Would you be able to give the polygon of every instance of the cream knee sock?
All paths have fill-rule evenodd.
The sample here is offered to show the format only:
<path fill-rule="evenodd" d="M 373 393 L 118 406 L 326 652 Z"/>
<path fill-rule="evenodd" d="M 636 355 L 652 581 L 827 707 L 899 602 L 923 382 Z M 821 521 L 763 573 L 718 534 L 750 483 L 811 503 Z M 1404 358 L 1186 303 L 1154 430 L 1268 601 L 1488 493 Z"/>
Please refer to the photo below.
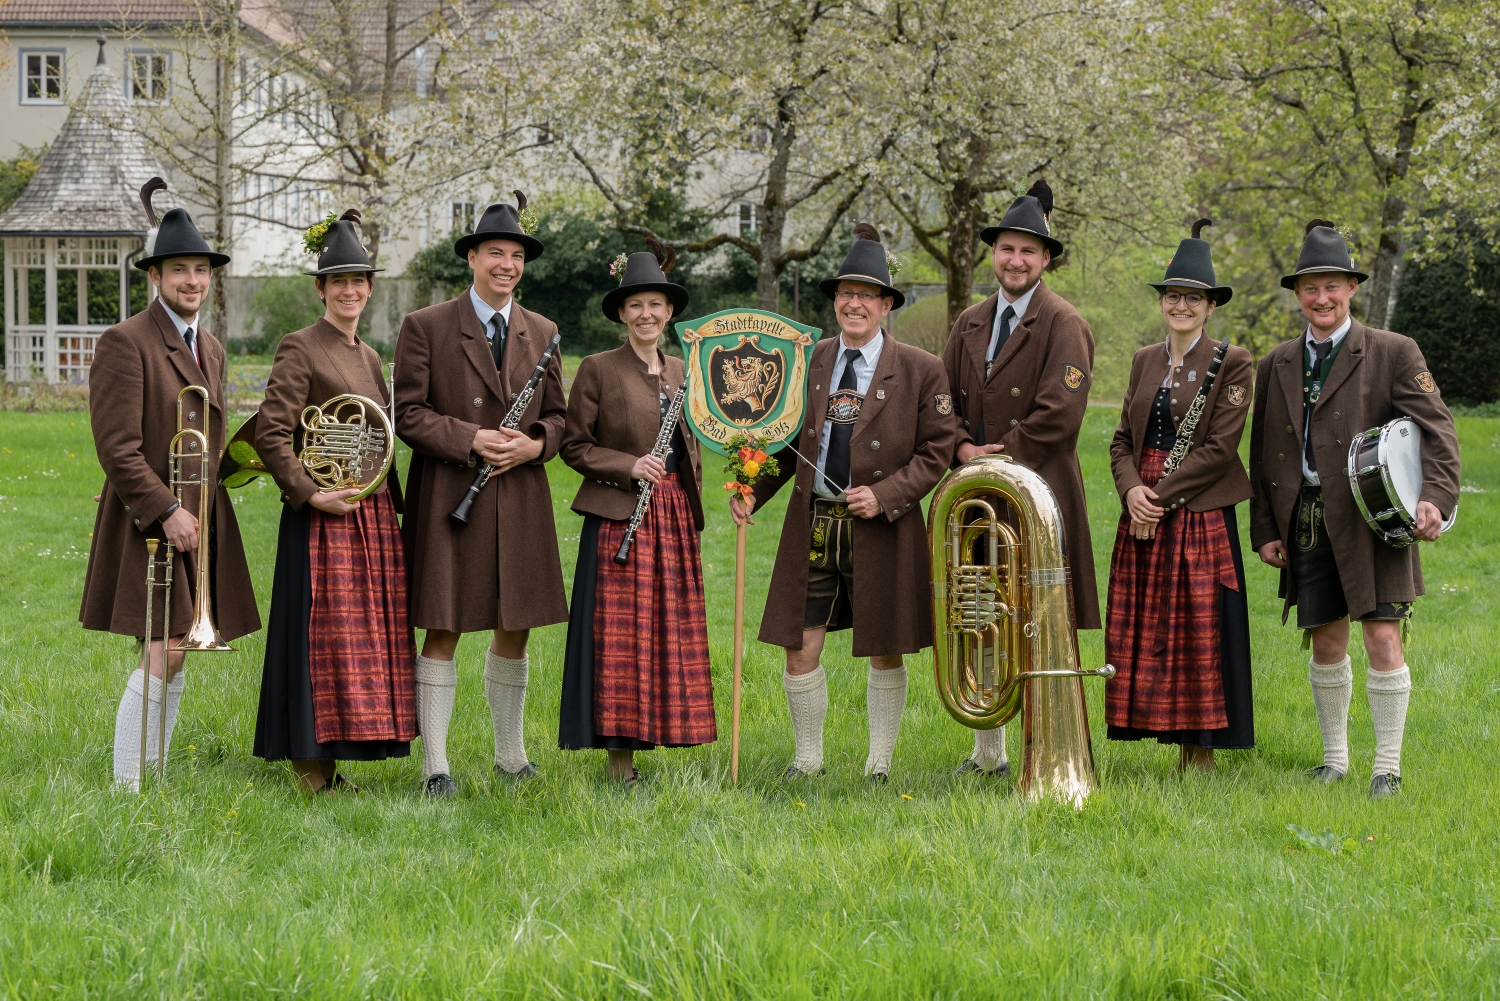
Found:
<path fill-rule="evenodd" d="M 424 779 L 439 774 L 451 774 L 446 752 L 447 732 L 453 711 L 457 678 L 456 663 L 452 660 L 441 661 L 418 656 L 415 669 L 417 694 L 418 726 L 422 742 Z"/>
<path fill-rule="evenodd" d="M 793 725 L 796 748 L 794 767 L 807 774 L 814 774 L 823 768 L 823 728 L 828 702 L 825 670 L 821 665 L 812 672 L 798 676 L 784 674 L 783 681 Z"/>
<path fill-rule="evenodd" d="M 983 770 L 992 771 L 1008 762 L 1006 745 L 1005 726 L 990 730 L 974 730 L 974 747 L 971 760 Z"/>
<path fill-rule="evenodd" d="M 524 747 L 524 707 L 529 665 L 528 658 L 513 659 L 501 657 L 488 650 L 484 674 L 486 697 L 490 707 L 495 738 L 495 762 L 503 771 L 515 773 L 525 769 L 529 764 Z"/>
<path fill-rule="evenodd" d="M 138 668 L 131 673 L 118 707 L 114 740 L 113 771 L 116 788 L 139 791 L 140 781 L 143 671 Z M 148 715 L 147 762 L 156 762 L 162 689 L 161 679 L 152 677 L 149 703 L 146 708 Z"/>
<path fill-rule="evenodd" d="M 870 731 L 870 745 L 864 774 L 880 773 L 889 774 L 894 750 L 899 733 L 907 692 L 907 672 L 905 667 L 889 670 L 876 670 L 871 666 L 867 682 L 867 708 Z"/>
<path fill-rule="evenodd" d="M 1339 663 L 1325 665 L 1309 660 L 1309 678 L 1324 745 L 1323 764 L 1345 774 L 1348 769 L 1347 723 L 1352 692 L 1352 672 L 1350 658 L 1346 655 Z"/>
<path fill-rule="evenodd" d="M 1367 695 L 1375 736 L 1374 774 L 1400 775 L 1400 756 L 1411 687 L 1410 669 L 1404 664 L 1399 670 L 1388 672 L 1378 672 L 1372 669 L 1367 671 Z"/>
<path fill-rule="evenodd" d="M 186 672 L 184 668 L 166 685 L 166 719 L 165 744 L 169 754 L 176 721 L 185 689 Z"/>

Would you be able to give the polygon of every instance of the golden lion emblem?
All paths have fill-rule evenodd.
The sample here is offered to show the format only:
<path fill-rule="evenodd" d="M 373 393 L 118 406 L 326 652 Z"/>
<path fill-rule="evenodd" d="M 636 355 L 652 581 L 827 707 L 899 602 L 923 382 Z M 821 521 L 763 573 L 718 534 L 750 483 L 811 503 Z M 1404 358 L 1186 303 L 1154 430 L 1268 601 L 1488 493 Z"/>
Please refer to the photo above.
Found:
<path fill-rule="evenodd" d="M 781 381 L 780 367 L 775 361 L 759 357 L 731 356 L 723 359 L 721 372 L 725 391 L 719 398 L 720 405 L 726 407 L 743 401 L 755 414 L 764 411 L 769 400 L 774 400 Z"/>

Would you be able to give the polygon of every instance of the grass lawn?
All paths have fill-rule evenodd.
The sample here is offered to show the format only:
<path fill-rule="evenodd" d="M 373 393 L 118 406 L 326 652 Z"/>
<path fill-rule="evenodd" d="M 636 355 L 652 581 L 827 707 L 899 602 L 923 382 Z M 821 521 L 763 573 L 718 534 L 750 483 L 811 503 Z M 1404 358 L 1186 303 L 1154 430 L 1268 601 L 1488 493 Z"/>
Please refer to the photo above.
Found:
<path fill-rule="evenodd" d="M 1415 682 L 1404 755 L 1405 795 L 1373 804 L 1366 797 L 1373 742 L 1356 644 L 1350 780 L 1328 790 L 1298 778 L 1321 753 L 1298 632 L 1280 626 L 1275 573 L 1249 558 L 1259 749 L 1221 754 L 1217 775 L 1176 777 L 1174 748 L 1103 741 L 1101 681 L 1087 683 L 1102 788 L 1084 810 L 1018 803 L 1006 782 L 952 778 L 972 738 L 943 712 L 932 689 L 930 657 L 912 657 L 909 701 L 891 785 L 871 790 L 859 778 L 866 750 L 865 665 L 850 658 L 847 632 L 829 642 L 828 776 L 789 786 L 778 780 L 793 751 L 778 650 L 751 642 L 747 662 L 741 788 L 727 783 L 733 532 L 714 473 L 704 554 L 722 740 L 715 746 L 642 755 L 643 786 L 632 796 L 603 783 L 603 752 L 565 755 L 554 747 L 565 626 L 534 635 L 527 742 L 545 777 L 517 787 L 490 778 L 492 741 L 481 676 L 483 636 L 464 640 L 450 752 L 463 795 L 437 804 L 418 798 L 419 757 L 349 768 L 362 794 L 312 799 L 293 790 L 288 771 L 251 757 L 264 635 L 238 640 L 236 653 L 193 657 L 166 790 L 140 798 L 110 790 L 112 722 L 131 658 L 130 640 L 83 631 L 75 621 L 100 474 L 83 414 L 0 414 L 0 824 L 0 997 L 619 998 L 974 998 L 1483 998 L 1500 994 L 1496 756 L 1500 756 L 1495 515 L 1500 514 L 1500 419 L 1461 418 L 1466 493 L 1456 529 L 1425 551 L 1427 597 L 1419 603 L 1409 651 Z M 1098 561 L 1107 567 L 1116 513 L 1105 452 L 1115 413 L 1092 409 L 1082 439 Z M 236 496 L 263 616 L 270 594 L 278 493 L 262 479 Z M 748 633 L 755 634 L 780 524 L 780 500 L 752 531 Z M 580 519 L 566 510 L 578 477 L 554 462 L 552 477 L 565 568 L 572 569 Z M 1101 634 L 1082 634 L 1084 663 L 1101 661 Z M 1333 834 L 1322 845 L 1301 840 L 1288 826 Z"/>

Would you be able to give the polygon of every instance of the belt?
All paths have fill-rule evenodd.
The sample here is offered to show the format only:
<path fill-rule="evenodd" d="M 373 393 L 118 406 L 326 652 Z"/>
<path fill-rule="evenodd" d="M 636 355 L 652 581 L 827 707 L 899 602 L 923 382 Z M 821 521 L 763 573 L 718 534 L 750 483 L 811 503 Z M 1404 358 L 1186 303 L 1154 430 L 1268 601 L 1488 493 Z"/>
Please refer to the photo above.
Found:
<path fill-rule="evenodd" d="M 812 508 L 814 515 L 840 519 L 851 519 L 853 515 L 848 508 L 847 502 L 818 497 L 814 497 Z"/>

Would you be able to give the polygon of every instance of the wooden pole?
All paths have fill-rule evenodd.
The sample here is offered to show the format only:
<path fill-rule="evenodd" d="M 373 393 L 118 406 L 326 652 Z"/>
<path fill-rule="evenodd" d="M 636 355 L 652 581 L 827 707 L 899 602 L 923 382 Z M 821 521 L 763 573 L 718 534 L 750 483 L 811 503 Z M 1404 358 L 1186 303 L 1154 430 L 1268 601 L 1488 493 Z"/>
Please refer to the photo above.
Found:
<path fill-rule="evenodd" d="M 744 637 L 745 572 L 747 533 L 747 526 L 742 523 L 737 526 L 736 554 L 735 603 L 733 662 L 731 761 L 731 774 L 732 784 L 737 785 L 738 779 L 742 669 Z"/>

